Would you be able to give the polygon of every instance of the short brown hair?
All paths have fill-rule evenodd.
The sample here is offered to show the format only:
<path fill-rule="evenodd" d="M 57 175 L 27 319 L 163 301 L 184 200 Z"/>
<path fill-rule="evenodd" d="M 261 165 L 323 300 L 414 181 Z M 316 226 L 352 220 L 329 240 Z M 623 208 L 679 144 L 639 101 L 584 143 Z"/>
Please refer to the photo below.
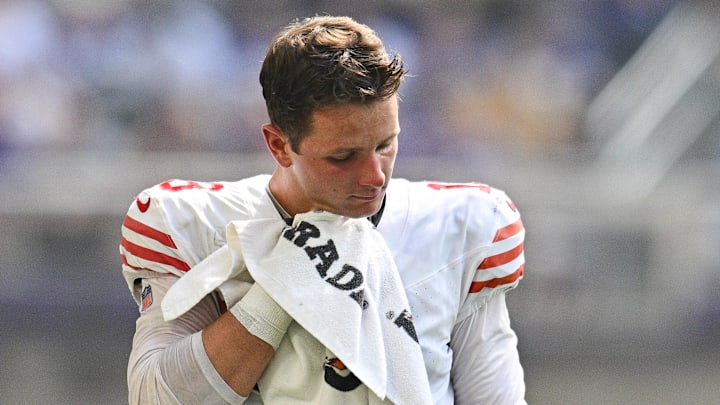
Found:
<path fill-rule="evenodd" d="M 260 81 L 271 123 L 282 130 L 289 138 L 293 150 L 297 151 L 300 143 L 310 127 L 310 116 L 319 106 L 346 103 L 362 103 L 387 99 L 396 94 L 406 70 L 400 55 L 388 55 L 382 41 L 372 29 L 348 17 L 317 16 L 293 22 L 277 35 L 270 45 L 260 73 Z"/>

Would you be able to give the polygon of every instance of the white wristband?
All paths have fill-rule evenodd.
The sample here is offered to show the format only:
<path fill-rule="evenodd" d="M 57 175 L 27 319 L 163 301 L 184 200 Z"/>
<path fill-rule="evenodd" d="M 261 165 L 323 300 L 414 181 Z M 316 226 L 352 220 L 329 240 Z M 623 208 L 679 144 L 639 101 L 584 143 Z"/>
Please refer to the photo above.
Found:
<path fill-rule="evenodd" d="M 266 342 L 276 350 L 285 334 L 292 319 L 266 292 L 262 287 L 255 283 L 241 300 L 231 307 L 230 311 L 243 325 L 250 333 Z"/>

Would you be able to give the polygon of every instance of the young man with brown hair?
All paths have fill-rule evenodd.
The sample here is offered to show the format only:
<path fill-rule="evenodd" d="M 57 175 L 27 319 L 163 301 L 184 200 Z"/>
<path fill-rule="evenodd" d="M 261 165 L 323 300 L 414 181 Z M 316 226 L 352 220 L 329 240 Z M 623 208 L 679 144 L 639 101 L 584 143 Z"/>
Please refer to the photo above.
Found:
<path fill-rule="evenodd" d="M 130 403 L 466 403 L 525 403 L 523 374 L 505 302 L 505 291 L 515 287 L 524 274 L 523 227 L 515 206 L 503 192 L 480 183 L 412 182 L 391 178 L 398 147 L 398 89 L 406 71 L 400 56 L 387 54 L 381 40 L 370 28 L 347 17 L 314 17 L 293 23 L 276 36 L 268 50 L 260 76 L 270 120 L 261 130 L 268 148 L 277 164 L 274 173 L 230 182 L 168 181 L 142 192 L 129 209 L 122 230 L 123 273 L 141 309 L 128 368 Z M 344 345 L 322 330 L 338 327 L 326 321 L 337 315 L 340 324 L 357 322 L 362 335 L 369 325 L 379 325 L 380 335 L 369 334 Z M 267 259 L 279 253 L 307 259 L 312 268 L 306 283 L 300 269 Z M 414 356 L 420 360 L 419 374 L 408 381 L 402 363 Z M 175 303 L 193 294 L 192 308 L 172 313 Z M 219 288 L 207 280 L 228 269 Z M 272 280 L 280 280 L 280 293 Z"/>

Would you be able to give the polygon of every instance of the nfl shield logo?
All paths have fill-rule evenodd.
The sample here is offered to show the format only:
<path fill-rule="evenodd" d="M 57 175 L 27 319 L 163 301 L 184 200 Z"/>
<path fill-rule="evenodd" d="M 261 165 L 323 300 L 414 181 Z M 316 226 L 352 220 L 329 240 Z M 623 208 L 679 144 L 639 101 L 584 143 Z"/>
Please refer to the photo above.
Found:
<path fill-rule="evenodd" d="M 142 303 L 142 309 L 143 311 L 150 307 L 152 305 L 153 301 L 152 291 L 150 285 L 149 285 L 144 288 L 144 289 L 141 295 Z"/>

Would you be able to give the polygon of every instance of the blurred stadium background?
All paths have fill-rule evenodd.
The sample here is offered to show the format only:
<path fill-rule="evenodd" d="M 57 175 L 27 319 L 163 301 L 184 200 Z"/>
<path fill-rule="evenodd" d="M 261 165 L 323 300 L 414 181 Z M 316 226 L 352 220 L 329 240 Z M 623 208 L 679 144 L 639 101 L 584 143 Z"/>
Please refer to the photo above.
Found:
<path fill-rule="evenodd" d="M 402 89 L 402 143 L 396 174 L 407 178 L 487 182 L 508 191 L 522 211 L 527 231 L 527 277 L 508 298 L 526 372 L 528 402 L 537 404 L 716 404 L 720 399 L 720 9 L 718 1 L 624 0 L 545 1 L 519 0 L 253 1 L 1 0 L 0 9 L 0 404 L 126 404 L 125 369 L 137 310 L 121 276 L 117 247 L 122 217 L 138 190 L 166 179 L 234 179 L 273 168 L 258 135 L 266 114 L 256 78 L 265 48 L 273 33 L 293 18 L 317 14 L 348 14 L 375 27 L 390 48 L 404 55 L 412 74 Z"/>

